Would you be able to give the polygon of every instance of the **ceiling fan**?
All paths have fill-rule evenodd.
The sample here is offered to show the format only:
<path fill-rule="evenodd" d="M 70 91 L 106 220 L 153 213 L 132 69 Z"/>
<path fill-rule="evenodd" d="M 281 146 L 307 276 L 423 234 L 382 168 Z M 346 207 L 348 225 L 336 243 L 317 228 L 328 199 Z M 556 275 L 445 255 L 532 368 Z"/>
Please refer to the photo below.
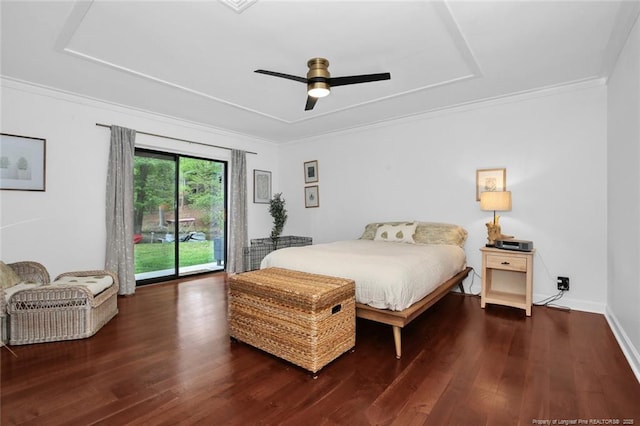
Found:
<path fill-rule="evenodd" d="M 329 62 L 326 58 L 312 58 L 307 63 L 309 70 L 306 78 L 277 72 L 259 69 L 254 72 L 292 80 L 307 84 L 307 99 L 305 107 L 305 111 L 312 110 L 319 98 L 329 95 L 331 87 L 371 82 L 390 79 L 390 73 L 384 73 L 336 77 L 331 77 L 328 70 Z"/>

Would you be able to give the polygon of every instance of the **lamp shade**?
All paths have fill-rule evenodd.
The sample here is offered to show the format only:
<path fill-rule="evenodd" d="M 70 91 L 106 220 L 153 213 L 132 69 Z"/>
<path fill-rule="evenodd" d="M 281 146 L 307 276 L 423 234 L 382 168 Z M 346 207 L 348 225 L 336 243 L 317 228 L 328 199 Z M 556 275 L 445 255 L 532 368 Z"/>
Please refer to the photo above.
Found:
<path fill-rule="evenodd" d="M 481 210 L 486 211 L 510 211 L 512 207 L 511 192 L 509 191 L 485 191 L 480 194 L 480 206 Z"/>

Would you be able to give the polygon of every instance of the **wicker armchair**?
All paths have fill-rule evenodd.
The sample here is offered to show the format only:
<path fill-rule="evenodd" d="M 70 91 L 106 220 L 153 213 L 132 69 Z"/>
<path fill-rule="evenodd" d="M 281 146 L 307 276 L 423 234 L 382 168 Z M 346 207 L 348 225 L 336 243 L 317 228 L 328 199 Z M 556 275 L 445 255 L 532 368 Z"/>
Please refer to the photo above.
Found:
<path fill-rule="evenodd" d="M 50 275 L 44 266 L 38 262 L 28 261 L 22 261 L 8 264 L 23 281 L 38 283 L 45 285 L 50 283 Z"/>
<path fill-rule="evenodd" d="M 59 275 L 56 280 L 66 276 L 76 276 L 81 277 L 110 275 L 113 280 L 113 284 L 105 290 L 94 296 L 86 287 L 77 285 L 49 285 L 48 274 L 45 269 L 47 280 L 40 287 L 19 291 L 10 297 L 7 306 L 7 311 L 9 318 L 9 344 L 16 345 L 38 343 L 85 338 L 93 335 L 112 318 L 118 313 L 117 304 L 117 294 L 119 286 L 117 275 L 111 272 L 102 270 L 96 271 L 81 271 L 69 272 Z M 20 262 L 19 268 L 22 264 L 34 262 Z M 9 264 L 14 269 L 14 264 Z"/>
<path fill-rule="evenodd" d="M 38 262 L 26 261 L 7 264 L 24 282 L 38 283 L 42 285 L 47 285 L 50 281 L 50 277 L 48 272 L 44 266 Z M 5 343 L 8 341 L 8 328 L 7 305 L 4 292 L 2 290 L 2 296 L 0 299 L 0 342 Z"/>

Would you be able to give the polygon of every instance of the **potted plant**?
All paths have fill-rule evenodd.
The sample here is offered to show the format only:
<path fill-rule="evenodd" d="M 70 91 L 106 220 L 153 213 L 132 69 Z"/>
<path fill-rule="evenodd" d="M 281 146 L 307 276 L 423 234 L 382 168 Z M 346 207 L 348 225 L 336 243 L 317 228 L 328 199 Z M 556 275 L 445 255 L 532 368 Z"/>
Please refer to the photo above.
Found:
<path fill-rule="evenodd" d="M 30 174 L 28 168 L 28 162 L 26 158 L 24 157 L 20 157 L 17 162 L 16 164 L 18 171 L 18 178 L 21 179 L 30 179 Z"/>
<path fill-rule="evenodd" d="M 1 156 L 0 159 L 0 165 L 1 177 L 4 178 L 8 178 L 9 176 L 9 167 L 11 162 L 7 156 Z"/>
<path fill-rule="evenodd" d="M 273 226 L 270 237 L 273 244 L 273 249 L 276 250 L 279 237 L 282 232 L 288 217 L 287 215 L 287 211 L 285 208 L 285 200 L 282 196 L 282 193 L 277 193 L 271 198 L 269 205 L 269 212 L 273 219 Z"/>

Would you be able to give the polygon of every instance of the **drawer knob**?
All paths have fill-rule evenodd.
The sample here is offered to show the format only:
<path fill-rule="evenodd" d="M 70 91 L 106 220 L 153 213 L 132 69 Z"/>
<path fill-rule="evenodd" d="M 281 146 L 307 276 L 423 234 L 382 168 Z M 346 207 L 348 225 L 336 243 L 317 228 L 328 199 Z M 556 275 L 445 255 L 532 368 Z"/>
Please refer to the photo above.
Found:
<path fill-rule="evenodd" d="M 504 261 L 500 264 L 504 265 L 508 265 L 511 264 L 507 261 Z"/>

